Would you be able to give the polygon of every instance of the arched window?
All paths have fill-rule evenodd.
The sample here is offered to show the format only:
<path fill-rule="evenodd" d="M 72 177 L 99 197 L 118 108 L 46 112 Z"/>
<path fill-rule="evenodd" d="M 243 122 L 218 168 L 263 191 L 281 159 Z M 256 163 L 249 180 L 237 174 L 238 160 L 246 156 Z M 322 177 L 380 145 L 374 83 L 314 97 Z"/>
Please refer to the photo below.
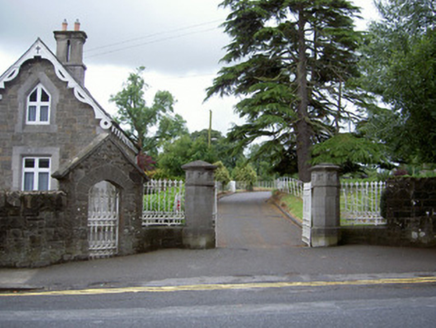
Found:
<path fill-rule="evenodd" d="M 27 99 L 27 107 L 26 124 L 49 124 L 50 120 L 50 96 L 40 83 L 34 88 L 30 94 Z"/>

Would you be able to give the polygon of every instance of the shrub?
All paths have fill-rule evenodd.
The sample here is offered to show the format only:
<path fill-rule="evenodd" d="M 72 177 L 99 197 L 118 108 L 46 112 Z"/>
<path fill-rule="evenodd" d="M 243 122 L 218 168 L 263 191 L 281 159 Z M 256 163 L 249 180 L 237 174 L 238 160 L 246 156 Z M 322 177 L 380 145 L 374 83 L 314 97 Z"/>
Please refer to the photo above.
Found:
<path fill-rule="evenodd" d="M 256 172 L 250 164 L 247 165 L 243 167 L 239 167 L 235 168 L 234 175 L 234 176 L 236 180 L 241 182 L 245 182 L 247 185 L 246 189 L 250 191 L 251 191 L 255 188 L 253 187 L 257 180 L 257 176 Z"/>
<path fill-rule="evenodd" d="M 230 179 L 231 181 L 229 172 L 227 169 L 221 161 L 219 161 L 213 164 L 216 166 L 217 166 L 217 168 L 215 172 L 215 180 L 221 183 L 222 184 L 222 188 L 224 189 L 230 181 Z"/>

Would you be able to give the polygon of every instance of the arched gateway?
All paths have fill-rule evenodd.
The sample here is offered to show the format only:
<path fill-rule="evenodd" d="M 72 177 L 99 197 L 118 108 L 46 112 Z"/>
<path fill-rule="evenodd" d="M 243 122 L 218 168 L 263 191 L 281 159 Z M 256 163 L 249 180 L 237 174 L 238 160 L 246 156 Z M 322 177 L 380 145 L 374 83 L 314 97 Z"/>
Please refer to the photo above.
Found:
<path fill-rule="evenodd" d="M 89 253 L 90 258 L 99 258 L 112 256 L 118 254 L 119 222 L 119 191 L 112 183 L 105 181 L 101 181 L 90 188 L 88 199 L 88 231 Z"/>

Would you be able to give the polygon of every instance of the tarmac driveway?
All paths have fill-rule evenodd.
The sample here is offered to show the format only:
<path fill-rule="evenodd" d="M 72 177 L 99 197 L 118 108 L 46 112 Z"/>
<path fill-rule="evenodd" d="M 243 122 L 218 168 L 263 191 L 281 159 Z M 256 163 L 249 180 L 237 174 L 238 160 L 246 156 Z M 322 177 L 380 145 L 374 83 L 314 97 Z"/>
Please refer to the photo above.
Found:
<path fill-rule="evenodd" d="M 301 239 L 301 229 L 281 212 L 276 206 L 268 201 L 271 196 L 271 192 L 254 192 L 250 193 L 237 193 L 223 198 L 218 202 L 217 237 L 217 246 L 221 248 L 244 249 L 262 248 L 262 249 L 285 248 L 300 246 L 304 245 Z"/>

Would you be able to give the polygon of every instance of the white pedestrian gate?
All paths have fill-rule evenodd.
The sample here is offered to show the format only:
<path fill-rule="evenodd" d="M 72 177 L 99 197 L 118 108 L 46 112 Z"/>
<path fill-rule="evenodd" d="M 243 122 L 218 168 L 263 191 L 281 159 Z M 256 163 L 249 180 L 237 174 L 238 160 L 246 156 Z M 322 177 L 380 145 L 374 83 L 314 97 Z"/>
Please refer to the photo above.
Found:
<path fill-rule="evenodd" d="M 119 213 L 119 193 L 117 188 L 107 181 L 102 181 L 91 188 L 89 192 L 88 217 L 88 231 L 89 253 L 90 258 L 103 258 L 112 256 L 117 254 L 118 250 L 118 235 Z"/>
<path fill-rule="evenodd" d="M 312 207 L 312 191 L 311 184 L 310 182 L 308 183 L 304 183 L 303 194 L 303 213 L 302 236 L 302 241 L 310 247 L 311 245 L 311 235 L 312 219 L 312 215 L 311 211 Z"/>

